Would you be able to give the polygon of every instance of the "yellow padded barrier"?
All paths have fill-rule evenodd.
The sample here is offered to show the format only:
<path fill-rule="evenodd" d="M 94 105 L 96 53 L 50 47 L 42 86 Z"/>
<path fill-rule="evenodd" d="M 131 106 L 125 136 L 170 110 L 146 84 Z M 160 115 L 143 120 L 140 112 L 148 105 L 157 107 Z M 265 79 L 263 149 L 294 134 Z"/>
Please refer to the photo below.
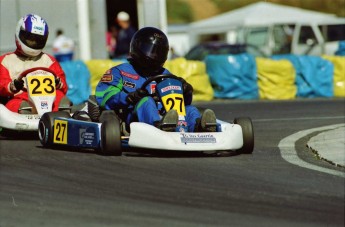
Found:
<path fill-rule="evenodd" d="M 334 89 L 334 97 L 345 97 L 345 57 L 343 56 L 321 56 L 325 59 L 333 63 L 334 67 L 334 75 L 333 79 Z"/>
<path fill-rule="evenodd" d="M 86 66 L 87 66 L 90 73 L 90 78 L 91 94 L 94 95 L 95 93 L 95 89 L 100 79 L 107 70 L 113 67 L 122 63 L 124 62 L 119 61 L 115 61 L 108 59 L 105 60 L 101 59 L 95 59 L 93 60 L 85 61 Z"/>
<path fill-rule="evenodd" d="M 206 66 L 204 62 L 187 60 L 184 58 L 178 58 L 167 61 L 164 66 L 166 68 L 173 74 L 183 78 L 187 81 L 192 85 L 194 89 L 193 96 L 193 101 L 209 101 L 213 99 L 214 93 L 213 89 L 206 71 Z"/>
<path fill-rule="evenodd" d="M 259 93 L 260 99 L 279 100 L 294 99 L 297 93 L 297 88 L 295 84 L 295 78 L 296 76 L 294 67 L 290 61 L 286 60 L 275 60 L 267 58 L 263 58 L 257 57 L 256 60 L 258 77 L 258 81 Z"/>

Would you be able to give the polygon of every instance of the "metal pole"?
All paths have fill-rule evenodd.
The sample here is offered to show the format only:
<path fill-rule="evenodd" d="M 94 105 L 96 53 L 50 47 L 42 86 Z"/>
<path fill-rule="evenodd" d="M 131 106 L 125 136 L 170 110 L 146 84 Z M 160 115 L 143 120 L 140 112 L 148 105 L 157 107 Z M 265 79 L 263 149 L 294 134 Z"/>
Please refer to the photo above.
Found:
<path fill-rule="evenodd" d="M 166 4 L 166 0 L 161 0 L 157 3 L 159 3 L 159 14 L 160 12 L 159 21 L 160 21 L 159 24 L 160 29 L 166 34 L 167 34 L 167 13 Z"/>
<path fill-rule="evenodd" d="M 77 11 L 78 21 L 79 41 L 79 46 L 80 56 L 81 60 L 90 60 L 91 58 L 91 43 L 90 38 L 89 9 L 89 4 L 88 0 L 77 0 Z"/>

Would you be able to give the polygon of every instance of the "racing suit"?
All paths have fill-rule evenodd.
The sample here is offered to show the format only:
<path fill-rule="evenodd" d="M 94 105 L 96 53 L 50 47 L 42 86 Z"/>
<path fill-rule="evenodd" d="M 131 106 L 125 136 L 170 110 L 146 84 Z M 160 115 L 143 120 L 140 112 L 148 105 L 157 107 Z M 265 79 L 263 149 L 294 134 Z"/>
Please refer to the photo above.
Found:
<path fill-rule="evenodd" d="M 21 91 L 17 93 L 13 93 L 10 88 L 12 80 L 17 79 L 21 72 L 36 67 L 45 67 L 50 69 L 55 72 L 56 76 L 60 79 L 60 83 L 56 90 L 56 98 L 53 104 L 53 111 L 58 111 L 59 104 L 62 98 L 66 95 L 68 87 L 67 86 L 64 72 L 59 64 L 54 57 L 45 53 L 42 53 L 36 57 L 26 57 L 21 54 L 17 51 L 9 53 L 0 56 L 0 96 L 10 97 L 10 100 L 6 103 L 6 107 L 13 112 L 18 112 L 22 101 L 28 101 L 28 96 L 27 92 Z"/>
<path fill-rule="evenodd" d="M 134 106 L 126 101 L 127 94 L 134 91 L 142 86 L 142 85 L 147 79 L 147 77 L 140 76 L 135 70 L 133 66 L 129 63 L 123 63 L 108 70 L 102 77 L 96 88 L 96 99 L 101 108 L 107 110 L 122 110 L 125 112 L 123 119 L 128 124 L 134 121 L 144 122 L 153 126 L 155 121 L 161 121 L 161 116 L 164 112 L 161 102 L 157 104 L 153 97 L 149 96 L 143 98 Z M 194 106 L 190 105 L 193 97 L 184 97 L 186 106 L 186 117 L 185 117 L 188 127 L 188 131 L 193 133 L 197 118 L 201 117 L 199 110 Z M 151 82 L 146 88 L 149 93 L 152 94 L 155 88 L 155 82 Z M 161 74 L 171 74 L 167 69 L 162 69 L 165 70 Z"/>

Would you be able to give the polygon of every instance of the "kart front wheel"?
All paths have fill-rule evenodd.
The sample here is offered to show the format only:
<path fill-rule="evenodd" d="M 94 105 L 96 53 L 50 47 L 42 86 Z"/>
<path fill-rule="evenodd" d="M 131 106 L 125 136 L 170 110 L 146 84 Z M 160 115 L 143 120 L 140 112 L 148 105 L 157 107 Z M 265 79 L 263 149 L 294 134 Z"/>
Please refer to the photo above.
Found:
<path fill-rule="evenodd" d="M 101 148 L 100 150 L 103 155 L 109 155 L 120 156 L 122 155 L 121 134 L 121 128 L 120 121 L 116 115 L 113 111 L 103 111 L 100 117 L 100 122 L 102 123 L 101 128 Z"/>
<path fill-rule="evenodd" d="M 43 114 L 39 121 L 38 130 L 39 137 L 40 141 L 43 146 L 48 147 L 53 145 L 54 125 L 54 119 L 58 117 L 69 118 L 70 118 L 70 114 L 68 112 L 64 111 L 60 111 L 56 112 L 48 112 Z"/>
<path fill-rule="evenodd" d="M 242 118 L 236 118 L 234 119 L 234 123 L 240 125 L 242 129 L 243 141 L 243 145 L 241 149 L 239 149 L 239 152 L 245 154 L 250 154 L 253 152 L 254 146 L 254 134 L 252 122 L 250 118 L 244 117 L 240 117 Z"/>

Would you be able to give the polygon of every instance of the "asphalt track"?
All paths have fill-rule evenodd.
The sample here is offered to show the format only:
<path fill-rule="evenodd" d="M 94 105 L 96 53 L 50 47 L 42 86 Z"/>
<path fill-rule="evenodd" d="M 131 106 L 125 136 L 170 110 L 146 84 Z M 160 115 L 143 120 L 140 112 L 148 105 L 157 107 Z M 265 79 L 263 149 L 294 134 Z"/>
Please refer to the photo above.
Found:
<path fill-rule="evenodd" d="M 78 151 L 43 149 L 36 137 L 22 137 L 11 140 L 0 138 L 0 227 L 34 226 L 71 226 L 75 227 L 100 226 L 261 226 L 344 226 L 344 209 L 345 169 L 331 164 L 318 158 L 306 145 L 309 139 L 321 132 L 314 132 L 297 139 L 290 145 L 296 152 L 297 156 L 289 157 L 297 163 L 301 162 L 337 173 L 336 175 L 292 163 L 283 158 L 278 145 L 284 138 L 301 131 L 345 122 L 345 99 L 305 99 L 290 101 L 251 101 L 217 100 L 210 103 L 195 103 L 200 107 L 208 107 L 214 109 L 218 118 L 227 121 L 232 121 L 234 117 L 249 116 L 253 120 L 255 135 L 255 149 L 253 155 L 238 155 L 234 153 L 223 153 L 204 155 L 198 153 L 172 152 L 126 152 L 120 157 L 105 157 L 90 151 Z"/>

